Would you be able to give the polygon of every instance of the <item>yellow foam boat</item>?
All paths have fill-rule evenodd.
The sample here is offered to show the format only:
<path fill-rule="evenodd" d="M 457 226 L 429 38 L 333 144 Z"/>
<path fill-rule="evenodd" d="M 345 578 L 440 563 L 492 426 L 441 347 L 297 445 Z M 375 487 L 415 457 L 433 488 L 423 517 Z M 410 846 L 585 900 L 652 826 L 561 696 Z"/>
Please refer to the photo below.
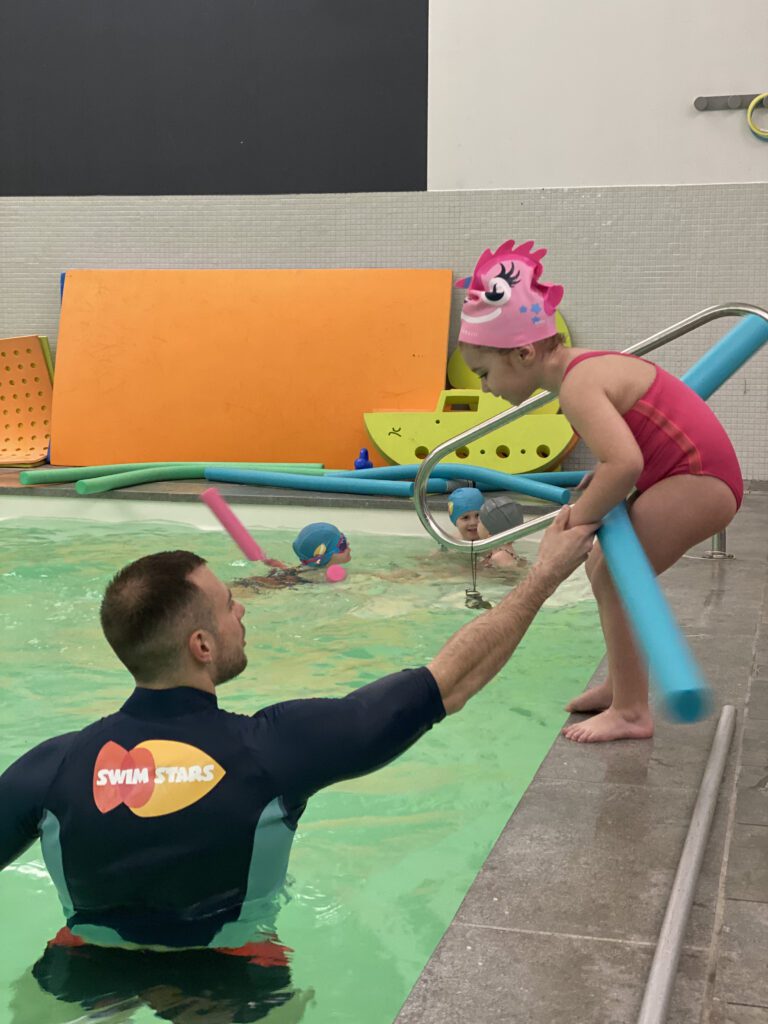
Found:
<path fill-rule="evenodd" d="M 476 389 L 453 389 L 442 391 L 434 411 L 377 411 L 364 414 L 364 421 L 372 442 L 384 458 L 396 464 L 407 464 L 422 460 L 439 444 L 511 407 L 506 401 Z M 449 463 L 465 463 L 510 473 L 539 472 L 557 465 L 578 440 L 568 420 L 558 412 L 545 411 L 558 403 L 552 402 L 537 412 L 526 416 L 484 436 L 445 459 Z"/>
<path fill-rule="evenodd" d="M 456 348 L 448 363 L 448 379 L 453 388 L 442 392 L 434 411 L 397 411 L 364 413 L 364 421 L 373 444 L 385 458 L 396 464 L 409 464 L 423 459 L 439 444 L 511 407 L 507 401 L 482 392 L 480 379 L 472 372 Z M 561 414 L 558 399 L 554 399 L 541 408 L 461 449 L 444 460 L 450 463 L 465 463 L 510 473 L 535 472 L 555 467 L 576 444 L 577 438 L 567 419 Z M 556 321 L 557 330 L 564 338 L 566 347 L 572 344 L 568 325 L 558 310 Z"/>

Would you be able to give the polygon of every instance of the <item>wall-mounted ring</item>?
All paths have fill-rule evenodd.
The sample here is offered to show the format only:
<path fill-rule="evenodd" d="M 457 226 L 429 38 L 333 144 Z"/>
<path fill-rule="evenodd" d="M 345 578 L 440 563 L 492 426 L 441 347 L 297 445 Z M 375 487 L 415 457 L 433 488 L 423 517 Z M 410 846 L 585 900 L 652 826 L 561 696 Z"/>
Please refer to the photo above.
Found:
<path fill-rule="evenodd" d="M 759 127 L 754 123 L 753 116 L 755 109 L 763 103 L 763 101 L 768 100 L 768 93 L 764 93 L 754 97 L 747 108 L 747 121 L 749 128 L 755 136 L 764 141 L 768 141 L 768 131 Z"/>

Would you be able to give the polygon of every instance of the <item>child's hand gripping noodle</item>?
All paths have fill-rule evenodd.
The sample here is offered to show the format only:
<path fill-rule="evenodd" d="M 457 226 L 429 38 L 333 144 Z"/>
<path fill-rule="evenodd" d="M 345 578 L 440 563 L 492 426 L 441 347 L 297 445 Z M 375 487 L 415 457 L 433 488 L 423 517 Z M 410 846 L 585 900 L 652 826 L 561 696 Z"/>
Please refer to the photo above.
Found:
<path fill-rule="evenodd" d="M 260 561 L 269 566 L 281 569 L 289 569 L 286 564 L 278 560 L 269 558 L 260 546 L 251 535 L 216 488 L 211 487 L 200 493 L 200 498 L 207 505 L 236 544 L 247 558 L 252 561 Z"/>

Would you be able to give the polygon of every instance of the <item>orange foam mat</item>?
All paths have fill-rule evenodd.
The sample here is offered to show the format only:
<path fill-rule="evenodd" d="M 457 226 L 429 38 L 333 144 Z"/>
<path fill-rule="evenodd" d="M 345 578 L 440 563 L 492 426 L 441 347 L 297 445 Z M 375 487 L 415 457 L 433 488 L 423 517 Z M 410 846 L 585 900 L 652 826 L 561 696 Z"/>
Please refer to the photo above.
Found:
<path fill-rule="evenodd" d="M 39 335 L 0 339 L 0 466 L 20 467 L 38 464 L 46 459 L 50 434 L 52 390 L 50 356 L 47 339 Z"/>
<path fill-rule="evenodd" d="M 351 466 L 360 448 L 368 444 L 362 413 L 372 408 L 431 408 L 444 383 L 452 275 L 449 270 L 75 270 L 67 273 L 58 339 L 52 422 L 52 463 L 71 465 L 161 461 L 315 461 L 330 466 Z"/>

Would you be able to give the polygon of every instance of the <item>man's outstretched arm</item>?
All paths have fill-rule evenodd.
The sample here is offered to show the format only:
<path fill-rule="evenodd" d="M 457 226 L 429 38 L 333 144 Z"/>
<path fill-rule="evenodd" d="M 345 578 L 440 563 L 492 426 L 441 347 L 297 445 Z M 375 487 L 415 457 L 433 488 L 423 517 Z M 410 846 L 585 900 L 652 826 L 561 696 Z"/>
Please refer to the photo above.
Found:
<path fill-rule="evenodd" d="M 538 557 L 526 580 L 496 607 L 481 614 L 452 637 L 428 667 L 401 671 L 363 686 L 340 698 L 317 698 L 288 701 L 263 709 L 253 718 L 254 727 L 272 738 L 270 757 L 274 775 L 291 808 L 300 814 L 307 799 L 320 789 L 341 780 L 373 772 L 400 755 L 448 713 L 457 711 L 491 679 L 511 656 L 543 602 L 572 571 L 585 560 L 592 545 L 595 527 L 582 526 L 568 530 L 568 509 L 563 510 L 542 539 Z M 267 739 L 257 737 L 253 744 L 263 750 Z"/>
<path fill-rule="evenodd" d="M 495 676 L 511 657 L 543 603 L 574 570 L 585 561 L 592 547 L 598 523 L 568 528 L 570 508 L 565 506 L 543 536 L 536 561 L 524 581 L 513 590 L 494 608 L 483 613 L 452 636 L 428 667 L 438 685 L 446 711 L 449 715 L 457 711 Z"/>

